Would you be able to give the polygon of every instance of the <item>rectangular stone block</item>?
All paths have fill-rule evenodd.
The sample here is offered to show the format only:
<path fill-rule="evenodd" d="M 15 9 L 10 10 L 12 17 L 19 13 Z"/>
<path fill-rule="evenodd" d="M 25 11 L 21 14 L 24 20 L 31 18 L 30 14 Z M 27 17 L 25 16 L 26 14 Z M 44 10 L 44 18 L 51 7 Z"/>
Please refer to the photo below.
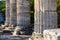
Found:
<path fill-rule="evenodd" d="M 17 25 L 21 27 L 23 26 L 24 27 L 29 27 L 30 23 L 30 2 L 29 4 L 30 0 L 17 0 Z"/>
<path fill-rule="evenodd" d="M 36 33 L 40 33 L 43 34 L 43 31 L 46 29 L 52 29 L 57 28 L 57 15 L 56 8 L 57 8 L 56 4 L 56 0 L 35 0 L 34 3 L 34 8 L 35 6 L 34 10 L 35 8 L 34 19 L 34 30 Z"/>
<path fill-rule="evenodd" d="M 60 40 L 60 29 L 47 29 L 49 30 L 44 30 L 43 34 L 44 38 L 44 40 Z"/>

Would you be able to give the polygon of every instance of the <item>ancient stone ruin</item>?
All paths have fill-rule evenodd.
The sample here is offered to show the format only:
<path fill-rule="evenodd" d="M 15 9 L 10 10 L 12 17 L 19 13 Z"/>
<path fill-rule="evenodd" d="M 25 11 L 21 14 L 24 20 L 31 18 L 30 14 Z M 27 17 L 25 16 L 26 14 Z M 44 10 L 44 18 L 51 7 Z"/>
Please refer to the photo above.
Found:
<path fill-rule="evenodd" d="M 56 10 L 57 6 L 56 4 L 56 0 L 34 0 L 34 11 L 35 9 L 34 16 L 34 30 L 33 34 L 36 34 L 32 36 L 34 36 L 39 35 L 43 35 L 43 31 L 46 29 L 53 29 L 57 28 L 57 14 Z M 30 24 L 30 2 L 29 4 L 30 0 L 6 0 L 6 20 L 5 25 L 8 26 L 9 24 L 13 24 L 16 28 L 18 26 L 21 30 L 19 31 L 23 30 L 24 33 L 29 32 L 28 30 L 30 26 L 31 22 Z M 27 31 L 26 29 L 27 27 Z M 38 37 L 39 36 L 37 36 L 37 37 Z"/>

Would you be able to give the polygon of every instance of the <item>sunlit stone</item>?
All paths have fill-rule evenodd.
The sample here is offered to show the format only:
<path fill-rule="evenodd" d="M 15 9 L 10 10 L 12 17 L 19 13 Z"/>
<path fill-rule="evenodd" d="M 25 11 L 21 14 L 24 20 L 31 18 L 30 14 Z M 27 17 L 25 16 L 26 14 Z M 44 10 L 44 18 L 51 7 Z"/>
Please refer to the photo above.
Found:
<path fill-rule="evenodd" d="M 60 29 L 46 29 L 48 30 L 44 30 L 43 37 L 44 35 L 44 40 L 60 40 Z"/>

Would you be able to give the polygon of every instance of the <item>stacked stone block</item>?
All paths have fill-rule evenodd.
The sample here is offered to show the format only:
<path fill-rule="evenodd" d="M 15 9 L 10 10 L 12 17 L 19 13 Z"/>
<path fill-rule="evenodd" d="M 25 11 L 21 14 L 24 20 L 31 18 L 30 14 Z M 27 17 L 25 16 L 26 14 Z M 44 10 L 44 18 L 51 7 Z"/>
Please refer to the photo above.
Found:
<path fill-rule="evenodd" d="M 56 8 L 57 8 L 56 4 L 56 0 L 36 0 L 34 1 L 35 7 L 35 15 L 34 13 L 35 17 L 34 15 L 35 20 L 34 23 L 35 21 L 34 26 L 34 30 L 37 34 L 38 33 L 42 34 L 45 29 L 52 29 L 57 28 L 57 15 Z"/>
<path fill-rule="evenodd" d="M 17 0 L 17 26 L 20 26 L 20 28 L 28 27 L 30 24 L 30 12 L 29 14 L 30 10 L 30 3 L 29 5 L 30 0 Z"/>

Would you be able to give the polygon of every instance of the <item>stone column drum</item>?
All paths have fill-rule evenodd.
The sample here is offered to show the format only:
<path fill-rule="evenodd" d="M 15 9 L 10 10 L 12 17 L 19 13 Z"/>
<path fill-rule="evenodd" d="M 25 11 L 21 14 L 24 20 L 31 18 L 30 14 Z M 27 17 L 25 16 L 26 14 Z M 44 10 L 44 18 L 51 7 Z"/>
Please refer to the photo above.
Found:
<path fill-rule="evenodd" d="M 12 26 L 12 23 L 15 27 L 17 24 L 17 11 L 16 0 L 10 0 L 10 23 Z"/>
<path fill-rule="evenodd" d="M 5 24 L 7 27 L 10 23 L 10 0 L 6 0 L 6 12 L 5 16 L 6 14 Z"/>
<path fill-rule="evenodd" d="M 57 14 L 56 10 L 57 6 L 56 4 L 56 0 L 36 0 L 34 1 L 35 9 L 35 17 L 33 18 L 35 18 L 34 31 L 34 32 L 42 34 L 45 29 L 52 29 L 57 28 Z"/>
<path fill-rule="evenodd" d="M 30 10 L 30 3 L 29 5 L 30 0 L 17 0 L 17 26 L 19 26 L 21 28 L 29 27 L 30 23 L 30 12 L 29 14 Z"/>

